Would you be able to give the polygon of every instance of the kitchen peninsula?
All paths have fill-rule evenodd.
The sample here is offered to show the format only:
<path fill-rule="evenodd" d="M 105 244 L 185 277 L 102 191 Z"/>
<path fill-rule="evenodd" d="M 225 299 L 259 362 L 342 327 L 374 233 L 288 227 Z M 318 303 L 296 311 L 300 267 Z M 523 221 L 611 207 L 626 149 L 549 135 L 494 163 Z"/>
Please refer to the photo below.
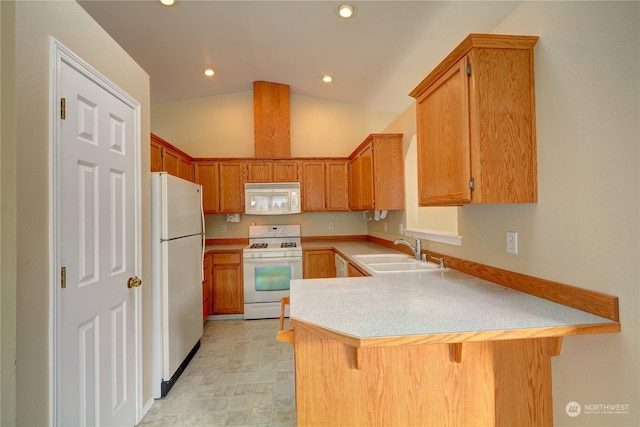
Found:
<path fill-rule="evenodd" d="M 620 323 L 481 279 L 452 269 L 421 272 L 381 274 L 370 277 L 303 280 L 291 281 L 291 321 L 294 331 L 297 413 L 299 426 L 325 425 L 329 419 L 332 425 L 351 426 L 377 425 L 394 426 L 443 426 L 452 425 L 503 426 L 526 425 L 547 426 L 553 424 L 551 372 L 551 357 L 560 355 L 563 336 L 620 332 Z"/>

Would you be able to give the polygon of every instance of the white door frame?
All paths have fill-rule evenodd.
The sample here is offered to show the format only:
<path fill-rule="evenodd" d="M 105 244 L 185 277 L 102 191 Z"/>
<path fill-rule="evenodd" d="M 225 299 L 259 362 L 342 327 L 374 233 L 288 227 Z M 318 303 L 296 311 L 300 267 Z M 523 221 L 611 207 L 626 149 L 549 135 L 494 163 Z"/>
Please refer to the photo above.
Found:
<path fill-rule="evenodd" d="M 49 89 L 50 93 L 49 112 L 50 121 L 49 166 L 49 218 L 50 286 L 49 349 L 49 393 L 50 397 L 49 418 L 52 425 L 60 425 L 60 407 L 61 403 L 59 374 L 62 354 L 59 346 L 61 333 L 60 328 L 60 306 L 61 296 L 60 279 L 61 257 L 61 231 L 59 226 L 61 211 L 59 204 L 61 193 L 60 149 L 61 135 L 59 124 L 60 107 L 58 85 L 62 62 L 67 64 L 134 110 L 134 152 L 136 172 L 134 177 L 135 193 L 135 239 L 136 243 L 135 254 L 135 275 L 142 277 L 142 263 L 141 244 L 142 240 L 141 213 L 141 122 L 140 103 L 134 99 L 55 39 L 50 37 L 50 74 Z M 143 408 L 142 384 L 141 289 L 135 287 L 134 300 L 137 315 L 134 320 L 135 352 L 135 415 L 136 423 L 140 422 Z"/>

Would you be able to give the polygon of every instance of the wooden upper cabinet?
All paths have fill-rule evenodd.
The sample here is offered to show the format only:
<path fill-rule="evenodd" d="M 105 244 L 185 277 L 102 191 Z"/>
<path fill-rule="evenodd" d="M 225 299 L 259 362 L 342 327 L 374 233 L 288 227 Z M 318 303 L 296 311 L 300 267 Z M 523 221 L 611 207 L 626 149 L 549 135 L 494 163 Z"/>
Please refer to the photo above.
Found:
<path fill-rule="evenodd" d="M 298 172 L 298 162 L 294 161 L 288 161 L 278 160 L 273 162 L 273 182 L 295 182 L 299 181 Z"/>
<path fill-rule="evenodd" d="M 365 210 L 374 209 L 373 186 L 373 163 L 372 144 L 367 144 L 367 146 L 360 150 L 351 161 L 351 168 L 350 179 L 351 183 L 350 190 L 350 201 L 352 210 Z"/>
<path fill-rule="evenodd" d="M 349 163 L 348 159 L 319 159 L 317 160 L 306 160 L 301 162 L 302 177 L 301 181 L 302 193 L 302 212 L 343 211 L 349 210 Z"/>
<path fill-rule="evenodd" d="M 536 146 L 533 49 L 539 37 L 471 34 L 410 93 L 416 100 L 418 149 L 418 196 L 420 206 L 455 205 L 474 203 L 537 203 L 537 167 Z"/>
<path fill-rule="evenodd" d="M 274 83 L 256 80 L 253 84 L 254 106 L 254 133 L 255 157 L 273 158 L 290 156 L 290 94 L 288 85 Z"/>
<path fill-rule="evenodd" d="M 219 175 L 218 162 L 216 161 L 199 160 L 194 162 L 194 181 L 198 184 L 202 185 L 203 189 L 203 210 L 205 214 L 214 214 L 220 212 L 219 195 Z"/>
<path fill-rule="evenodd" d="M 352 210 L 399 210 L 404 209 L 404 169 L 403 146 L 403 134 L 370 134 L 350 156 L 350 198 Z"/>
<path fill-rule="evenodd" d="M 192 161 L 182 156 L 178 160 L 178 169 L 177 176 L 181 178 L 186 180 L 193 181 L 193 172 Z"/>
<path fill-rule="evenodd" d="M 273 161 L 247 161 L 247 182 L 271 182 L 273 179 Z"/>
<path fill-rule="evenodd" d="M 151 172 L 159 172 L 163 171 L 162 166 L 162 156 L 163 144 L 156 139 L 152 133 L 150 141 L 150 168 Z"/>
<path fill-rule="evenodd" d="M 193 172 L 192 163 L 193 159 L 187 154 L 178 149 L 168 142 L 152 133 L 150 143 L 151 167 L 151 172 L 157 172 L 164 171 L 172 175 L 188 180 L 193 181 Z"/>
<path fill-rule="evenodd" d="M 176 151 L 168 147 L 164 147 L 163 154 L 163 170 L 170 174 L 174 176 L 178 176 L 178 170 L 179 160 L 180 154 Z"/>
<path fill-rule="evenodd" d="M 220 161 L 214 160 L 196 160 L 194 168 L 195 182 L 203 186 L 203 209 L 205 214 L 213 214 L 244 213 L 244 166 L 243 162 Z"/>
<path fill-rule="evenodd" d="M 249 160 L 247 163 L 247 178 L 246 182 L 298 182 L 298 162 L 285 160 Z"/>
<path fill-rule="evenodd" d="M 224 161 L 220 161 L 218 166 L 219 168 L 219 212 L 224 214 L 233 213 L 244 213 L 244 162 Z"/>
<path fill-rule="evenodd" d="M 343 160 L 328 160 L 325 164 L 326 183 L 325 187 L 326 191 L 326 211 L 349 211 L 349 161 L 346 159 Z"/>
<path fill-rule="evenodd" d="M 326 211 L 325 192 L 325 163 L 322 159 L 315 161 L 302 161 L 302 212 L 311 212 Z"/>

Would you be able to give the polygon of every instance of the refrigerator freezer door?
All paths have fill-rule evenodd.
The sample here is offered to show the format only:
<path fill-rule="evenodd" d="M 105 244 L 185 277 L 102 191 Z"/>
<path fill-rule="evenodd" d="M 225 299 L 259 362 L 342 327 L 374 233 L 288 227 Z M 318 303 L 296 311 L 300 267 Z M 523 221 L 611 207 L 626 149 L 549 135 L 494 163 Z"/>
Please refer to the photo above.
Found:
<path fill-rule="evenodd" d="M 162 186 L 163 190 L 162 198 L 163 210 L 166 214 L 162 226 L 162 239 L 168 239 L 197 234 L 203 232 L 202 218 L 202 209 L 201 186 L 186 180 L 167 174 L 162 174 L 162 179 L 167 183 Z"/>

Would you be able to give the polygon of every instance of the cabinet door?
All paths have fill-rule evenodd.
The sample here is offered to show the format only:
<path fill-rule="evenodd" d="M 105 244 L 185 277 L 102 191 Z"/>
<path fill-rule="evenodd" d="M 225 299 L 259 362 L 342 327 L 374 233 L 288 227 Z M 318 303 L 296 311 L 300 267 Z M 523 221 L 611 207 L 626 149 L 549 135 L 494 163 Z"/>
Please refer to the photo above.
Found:
<path fill-rule="evenodd" d="M 203 189 L 203 209 L 205 214 L 212 214 L 219 213 L 219 195 L 218 162 L 208 161 L 196 161 L 194 167 L 194 179 L 196 183 L 202 185 Z"/>
<path fill-rule="evenodd" d="M 213 306 L 213 314 L 234 314 L 243 313 L 244 309 L 243 290 L 241 260 L 241 254 L 235 252 L 231 253 L 219 253 L 213 254 L 212 294 Z"/>
<path fill-rule="evenodd" d="M 469 101 L 471 161 L 471 175 L 475 182 L 475 188 L 472 192 L 472 203 L 531 203 L 537 201 L 537 164 L 536 153 L 534 85 L 532 52 L 527 49 L 472 49 L 468 56 L 474 70 L 469 78 Z"/>
<path fill-rule="evenodd" d="M 350 180 L 349 187 L 349 197 L 351 210 L 362 210 L 361 194 L 361 190 L 360 175 L 361 174 L 360 167 L 361 162 L 359 157 L 356 157 L 350 161 L 350 169 L 349 176 Z"/>
<path fill-rule="evenodd" d="M 308 212 L 326 211 L 325 198 L 325 161 L 306 161 L 302 163 L 302 211 Z"/>
<path fill-rule="evenodd" d="M 244 183 L 243 176 L 244 164 L 241 162 L 233 162 L 221 161 L 219 164 L 219 187 L 220 209 L 220 213 L 244 213 Z"/>
<path fill-rule="evenodd" d="M 326 211 L 345 211 L 349 210 L 349 164 L 348 160 L 332 160 L 326 162 Z"/>
<path fill-rule="evenodd" d="M 163 159 L 163 170 L 170 174 L 174 176 L 179 176 L 178 173 L 180 154 L 170 148 L 164 147 L 162 159 Z"/>
<path fill-rule="evenodd" d="M 335 254 L 333 250 L 305 250 L 303 253 L 303 278 L 336 278 L 335 258 Z"/>
<path fill-rule="evenodd" d="M 178 159 L 178 167 L 177 176 L 181 178 L 189 181 L 193 181 L 192 162 L 188 159 L 181 155 Z"/>
<path fill-rule="evenodd" d="M 153 138 L 151 138 L 150 143 L 150 168 L 151 172 L 162 172 L 162 154 L 163 146 Z"/>
<path fill-rule="evenodd" d="M 417 99 L 418 168 L 418 189 L 419 205 L 424 206 L 429 205 L 456 204 L 469 203 L 471 199 L 470 181 L 471 177 L 468 84 L 468 77 L 466 73 L 467 58 L 465 57 L 445 73 L 435 82 Z"/>
<path fill-rule="evenodd" d="M 298 163 L 291 161 L 274 161 L 273 166 L 273 182 L 298 182 Z"/>
<path fill-rule="evenodd" d="M 359 155 L 360 171 L 360 210 L 369 210 L 375 208 L 374 201 L 373 151 L 371 144 Z"/>
<path fill-rule="evenodd" d="M 400 210 L 405 208 L 404 197 L 405 192 L 404 187 L 404 169 L 403 146 L 402 135 L 391 134 L 387 135 L 375 135 L 373 142 L 373 178 L 375 206 L 375 210 Z"/>
<path fill-rule="evenodd" d="M 247 164 L 247 182 L 269 182 L 273 181 L 273 163 L 270 161 L 249 161 Z"/>

